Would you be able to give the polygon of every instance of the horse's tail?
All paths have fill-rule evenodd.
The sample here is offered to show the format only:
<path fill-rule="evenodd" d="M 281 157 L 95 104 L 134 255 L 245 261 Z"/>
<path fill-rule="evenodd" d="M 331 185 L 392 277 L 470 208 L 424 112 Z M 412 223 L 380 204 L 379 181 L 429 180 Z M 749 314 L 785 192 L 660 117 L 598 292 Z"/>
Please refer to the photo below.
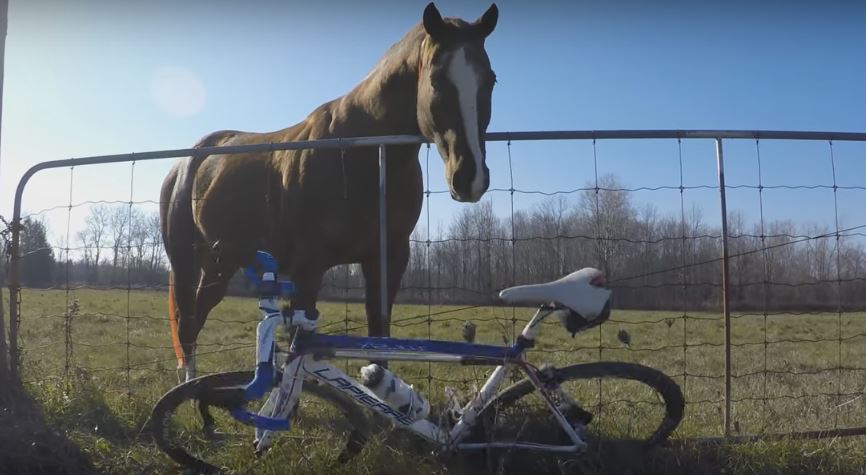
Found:
<path fill-rule="evenodd" d="M 168 307 L 168 311 L 172 342 L 178 361 L 178 367 L 185 367 L 185 359 L 180 338 L 180 326 L 186 323 L 183 319 L 193 318 L 195 301 L 192 291 L 196 274 L 195 245 L 197 232 L 192 213 L 191 192 L 192 182 L 191 177 L 194 173 L 195 164 L 192 159 L 187 159 L 174 167 L 163 184 L 160 201 L 161 231 L 166 253 L 170 262 Z"/>
<path fill-rule="evenodd" d="M 169 287 L 169 320 L 173 345 L 180 367 L 186 366 L 186 360 L 182 344 L 195 344 L 194 340 L 181 342 L 180 336 L 183 328 L 189 328 L 189 323 L 183 320 L 194 318 L 195 302 L 195 288 L 201 271 L 198 259 L 202 238 L 194 220 L 193 211 L 193 188 L 195 176 L 205 156 L 196 155 L 178 162 L 169 173 L 162 186 L 160 198 L 161 233 L 171 268 Z M 237 132 L 231 131 L 221 131 L 209 135 L 196 144 L 196 148 L 216 146 Z"/>
<path fill-rule="evenodd" d="M 178 368 L 184 367 L 185 363 L 185 359 L 179 338 L 178 323 L 176 312 L 175 285 L 174 272 L 169 272 L 168 314 L 173 348 L 177 358 Z"/>

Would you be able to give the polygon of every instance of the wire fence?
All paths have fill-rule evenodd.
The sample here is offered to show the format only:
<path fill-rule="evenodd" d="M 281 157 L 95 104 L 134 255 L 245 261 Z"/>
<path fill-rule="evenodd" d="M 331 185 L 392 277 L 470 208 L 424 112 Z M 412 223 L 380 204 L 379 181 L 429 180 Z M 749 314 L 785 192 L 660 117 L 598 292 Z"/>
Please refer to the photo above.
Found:
<path fill-rule="evenodd" d="M 424 208 L 410 242 L 412 253 L 390 321 L 393 335 L 433 339 L 459 339 L 467 321 L 478 326 L 478 341 L 510 344 L 531 316 L 531 309 L 501 306 L 494 297 L 502 287 L 550 280 L 583 266 L 603 268 L 614 290 L 615 313 L 607 323 L 572 340 L 553 324 L 543 332 L 555 343 L 538 346 L 529 357 L 561 365 L 602 360 L 636 361 L 661 370 L 678 381 L 688 398 L 684 432 L 706 436 L 735 436 L 810 430 L 821 436 L 858 434 L 866 414 L 862 396 L 866 388 L 862 348 L 866 332 L 866 249 L 866 216 L 852 216 L 838 195 L 866 191 L 848 176 L 839 180 L 837 142 L 866 143 L 866 134 L 747 131 L 580 131 L 487 134 L 491 172 L 502 177 L 481 202 L 450 213 L 444 230 L 436 208 L 449 199 L 448 191 L 431 184 L 431 146 L 423 144 L 419 158 L 424 171 Z M 6 256 L 10 273 L 9 367 L 13 376 L 30 385 L 68 378 L 79 369 L 111 379 L 110 388 L 131 393 L 140 384 L 166 384 L 175 376 L 165 308 L 166 266 L 159 234 L 142 210 L 161 204 L 155 199 L 135 199 L 142 185 L 135 175 L 141 161 L 198 154 L 247 152 L 247 147 L 229 147 L 91 158 L 41 163 L 23 179 L 17 193 L 16 214 L 8 227 Z M 233 300 L 222 303 L 208 319 L 197 347 L 201 370 L 216 371 L 249 366 L 257 321 L 249 301 Z M 601 172 L 607 158 L 602 144 L 619 140 L 662 140 L 675 170 L 668 184 L 628 187 L 618 177 Z M 527 151 L 517 142 L 555 140 L 580 144 L 585 184 L 564 189 L 535 188 L 526 174 L 514 173 Z M 366 335 L 363 275 L 355 264 L 334 267 L 324 278 L 320 305 L 326 316 L 321 332 Z M 810 163 L 824 162 L 829 182 L 768 182 L 767 142 L 820 143 L 825 149 L 803 158 Z M 89 164 L 129 161 L 129 199 L 75 200 L 76 180 Z M 20 201 L 25 183 L 37 170 L 56 167 L 69 168 L 67 201 L 21 215 Z M 470 388 L 484 380 L 482 369 L 428 364 L 396 364 L 399 375 L 431 392 L 450 384 Z M 827 193 L 833 200 L 823 208 L 833 225 L 821 228 L 768 210 L 781 193 Z M 369 137 L 356 144 L 338 140 L 255 146 L 262 151 L 421 143 L 418 137 Z M 85 236 L 73 226 L 72 212 L 100 209 L 106 213 L 102 240 Z M 622 403 L 638 403 L 600 381 L 591 393 L 598 411 Z M 697 162 L 716 167 L 716 183 L 699 182 L 687 169 Z M 59 244 L 50 245 L 44 237 L 45 218 L 66 229 Z M 42 260 L 53 262 L 52 278 L 39 282 L 24 270 L 38 268 Z M 713 141 L 718 149 L 712 154 L 690 152 L 685 143 Z M 725 183 L 725 160 L 734 157 L 739 182 Z M 711 206 L 701 210 L 689 205 L 693 193 Z M 662 214 L 640 205 L 657 201 L 666 203 Z M 244 295 L 244 285 L 236 278 L 229 293 Z M 777 162 L 769 170 L 780 180 L 786 179 Z M 855 148 L 850 155 L 862 160 L 866 148 Z M 729 195 L 736 195 L 736 206 L 727 209 Z M 110 220 L 115 218 L 115 236 L 109 236 Z"/>

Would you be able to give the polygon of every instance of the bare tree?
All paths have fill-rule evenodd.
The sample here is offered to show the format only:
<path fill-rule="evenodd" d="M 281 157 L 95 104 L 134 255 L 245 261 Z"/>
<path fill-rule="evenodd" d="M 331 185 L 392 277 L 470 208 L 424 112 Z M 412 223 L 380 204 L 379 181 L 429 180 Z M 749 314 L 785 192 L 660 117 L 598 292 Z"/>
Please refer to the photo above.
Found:
<path fill-rule="evenodd" d="M 138 209 L 130 209 L 129 238 L 129 249 L 130 255 L 127 265 L 135 272 L 140 273 L 144 268 L 144 258 L 148 244 L 149 237 L 147 216 Z"/>
<path fill-rule="evenodd" d="M 627 192 L 621 190 L 624 188 L 615 176 L 607 174 L 601 177 L 598 182 L 599 189 L 592 189 L 584 191 L 581 197 L 580 208 L 583 214 L 595 228 L 594 231 L 599 262 L 595 264 L 613 275 L 622 269 L 623 255 L 625 249 L 625 238 L 633 234 L 636 214 Z"/>
<path fill-rule="evenodd" d="M 92 274 L 88 277 L 94 280 L 98 279 L 99 267 L 101 263 L 102 251 L 106 244 L 106 237 L 109 224 L 110 208 L 105 205 L 101 204 L 90 208 L 89 214 L 85 219 L 85 229 L 77 234 L 85 249 L 85 255 L 89 255 L 92 266 Z"/>
<path fill-rule="evenodd" d="M 109 230 L 112 241 L 112 269 L 118 269 L 118 263 L 123 264 L 124 254 L 125 248 L 127 244 L 127 235 L 130 224 L 130 211 L 127 206 L 121 205 L 110 209 L 109 216 Z"/>
<path fill-rule="evenodd" d="M 86 274 L 90 275 L 90 269 L 93 265 L 94 252 L 92 240 L 90 235 L 90 231 L 88 228 L 84 228 L 76 233 L 76 237 L 82 251 L 81 257 L 81 261 L 84 266 Z"/>
<path fill-rule="evenodd" d="M 150 245 L 150 249 L 149 268 L 152 270 L 157 270 L 162 268 L 163 264 L 163 259 L 164 253 L 163 248 L 162 237 L 160 231 L 160 218 L 158 212 L 153 212 L 146 217 L 146 223 L 147 239 Z"/>

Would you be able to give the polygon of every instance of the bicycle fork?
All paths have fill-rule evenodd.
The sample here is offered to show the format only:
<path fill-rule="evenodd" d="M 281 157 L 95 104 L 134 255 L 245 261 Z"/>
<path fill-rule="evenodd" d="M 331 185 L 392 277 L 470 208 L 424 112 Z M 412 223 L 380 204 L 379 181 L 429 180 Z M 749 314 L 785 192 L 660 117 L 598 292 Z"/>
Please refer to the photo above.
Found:
<path fill-rule="evenodd" d="M 304 378 L 301 370 L 305 356 L 291 358 L 285 365 L 283 371 L 283 377 L 279 384 L 272 389 L 267 400 L 258 413 L 258 415 L 274 419 L 286 419 L 290 428 L 291 419 L 298 406 Z M 256 453 L 263 453 L 272 443 L 273 431 L 256 427 L 254 443 Z"/>
<path fill-rule="evenodd" d="M 283 367 L 282 378 L 276 387 L 271 388 L 274 373 L 273 362 L 276 358 L 275 333 L 276 327 L 281 320 L 288 328 L 296 326 L 301 329 L 315 328 L 316 321 L 307 318 L 304 311 L 296 311 L 289 316 L 277 311 L 268 312 L 268 308 L 259 304 L 266 316 L 257 326 L 257 342 L 256 349 L 257 365 L 255 378 L 246 388 L 246 395 L 248 400 L 256 399 L 270 388 L 270 393 L 265 403 L 258 412 L 259 419 L 271 422 L 280 422 L 280 430 L 288 430 L 291 424 L 291 417 L 299 402 L 304 378 L 301 370 L 306 356 L 289 356 Z M 256 452 L 261 453 L 272 444 L 273 431 L 256 424 L 254 444 Z"/>

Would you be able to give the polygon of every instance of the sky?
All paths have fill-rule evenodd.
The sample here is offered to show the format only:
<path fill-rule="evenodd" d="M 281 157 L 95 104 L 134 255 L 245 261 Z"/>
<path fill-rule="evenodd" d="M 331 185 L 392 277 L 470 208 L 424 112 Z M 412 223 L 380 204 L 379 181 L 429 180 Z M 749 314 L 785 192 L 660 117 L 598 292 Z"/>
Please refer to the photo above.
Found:
<path fill-rule="evenodd" d="M 271 131 L 295 124 L 321 103 L 344 94 L 357 84 L 390 46 L 419 21 L 426 1 L 226 1 L 10 0 L 6 51 L 0 165 L 0 215 L 11 217 L 14 187 L 26 169 L 42 160 L 189 147 L 213 130 Z M 497 78 L 490 131 L 641 129 L 762 129 L 866 132 L 866 1 L 741 1 L 624 1 L 524 2 L 500 0 L 500 22 L 486 44 Z M 598 141 L 515 143 L 510 149 L 515 189 L 548 192 L 576 189 L 594 181 L 596 156 L 599 175 L 614 174 L 628 189 L 679 186 L 681 153 L 685 186 L 716 185 L 716 163 L 712 141 L 672 141 Z M 81 227 L 87 208 L 43 210 L 92 201 L 157 201 L 159 186 L 174 159 L 40 172 L 26 189 L 23 208 L 47 220 L 55 243 Z M 833 185 L 830 145 L 823 143 L 761 141 L 763 185 Z M 765 218 L 833 226 L 835 214 L 832 189 L 765 189 Z M 833 143 L 837 184 L 862 187 L 866 178 L 866 143 Z M 726 141 L 726 167 L 729 185 L 757 185 L 756 143 Z M 865 190 L 854 189 L 837 192 L 842 227 L 866 224 Z M 492 188 L 510 188 L 507 145 L 487 144 Z M 633 192 L 635 203 L 654 205 L 661 214 L 679 214 L 679 190 Z M 718 224 L 718 190 L 701 188 L 685 191 L 686 206 L 701 206 L 707 223 Z M 431 228 L 445 227 L 453 215 L 468 205 L 455 203 L 445 194 L 433 194 L 429 202 Z M 748 187 L 728 190 L 729 208 L 754 221 L 759 215 L 757 191 Z M 447 0 L 436 2 L 443 15 L 475 20 L 490 4 L 486 2 Z M 430 189 L 446 189 L 441 162 L 435 149 L 429 153 Z M 493 190 L 486 197 L 502 215 L 510 211 L 510 193 Z M 528 210 L 544 197 L 535 193 L 516 193 L 515 208 Z M 426 207 L 421 224 L 427 226 Z"/>

